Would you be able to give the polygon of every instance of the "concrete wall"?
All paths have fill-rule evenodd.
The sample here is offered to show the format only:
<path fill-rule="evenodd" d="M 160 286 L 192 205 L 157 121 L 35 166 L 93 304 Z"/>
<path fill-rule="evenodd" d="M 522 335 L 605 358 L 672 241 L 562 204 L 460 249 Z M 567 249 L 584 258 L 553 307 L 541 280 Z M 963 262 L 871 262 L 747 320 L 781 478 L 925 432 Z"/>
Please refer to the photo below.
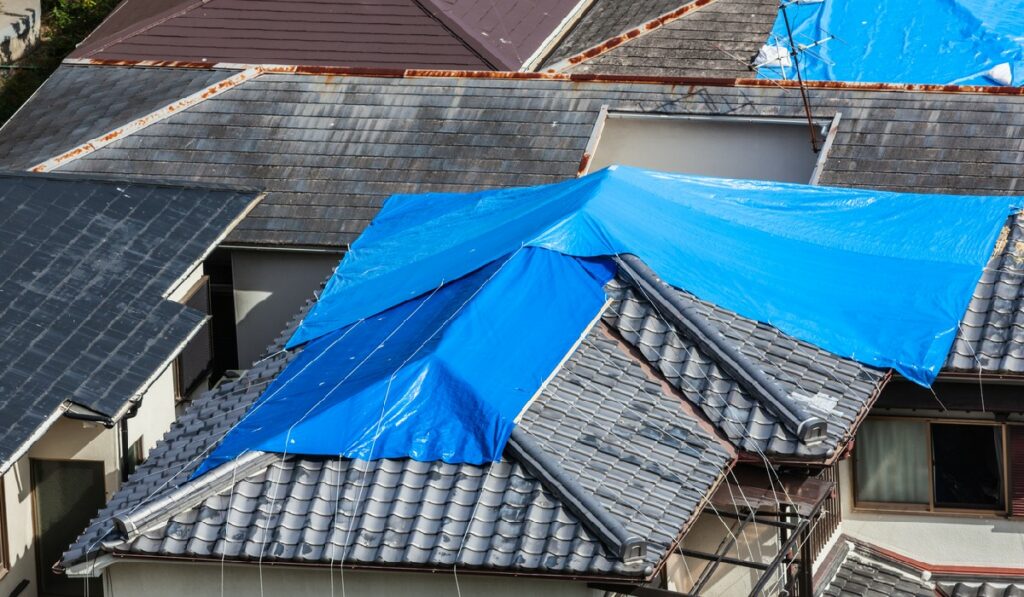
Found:
<path fill-rule="evenodd" d="M 697 119 L 662 117 L 638 117 L 610 114 L 607 119 L 589 170 L 593 172 L 613 163 L 674 172 L 725 177 L 808 183 L 817 159 L 811 147 L 806 123 L 756 123 L 746 119 Z"/>
<path fill-rule="evenodd" d="M 854 491 L 852 475 L 852 458 L 840 464 L 840 482 L 842 490 L 843 520 L 841 531 L 850 536 L 929 564 L 1024 568 L 1024 521 L 990 516 L 972 515 L 950 516 L 946 515 L 872 512 L 859 510 L 854 506 Z"/>
<path fill-rule="evenodd" d="M 37 584 L 34 542 L 35 538 L 30 459 L 76 460 L 99 461 L 104 463 L 106 499 L 110 498 L 120 485 L 120 430 L 116 427 L 108 429 L 99 424 L 60 418 L 3 477 L 8 545 L 11 567 L 0 581 L 0 596 L 8 596 L 23 579 L 31 582 L 21 597 L 36 597 Z M 167 367 L 144 395 L 136 417 L 128 421 L 128 445 L 142 438 L 145 454 L 151 449 L 173 422 L 175 397 L 172 367 Z"/>
<path fill-rule="evenodd" d="M 459 593 L 466 596 L 509 597 L 537 596 L 596 597 L 602 593 L 588 589 L 585 583 L 551 580 L 537 580 L 520 577 L 485 576 L 462 573 L 458 575 L 459 591 L 451 573 L 376 572 L 344 570 L 344 593 L 342 589 L 342 576 L 336 567 L 333 574 L 333 592 L 330 573 L 320 568 L 297 568 L 263 566 L 262 584 L 257 565 L 227 565 L 223 570 L 224 585 L 222 593 L 221 578 L 222 568 L 217 564 L 172 563 L 120 560 L 107 569 L 104 574 L 106 597 L 134 597 L 141 594 L 150 597 L 218 597 L 222 595 L 256 595 L 298 597 L 318 597 L 347 594 L 362 597 L 415 595 L 419 597 L 450 597 Z"/>
<path fill-rule="evenodd" d="M 239 368 L 247 368 L 262 355 L 265 349 L 277 336 L 286 324 L 332 271 L 340 259 L 340 254 L 302 252 L 251 251 L 235 250 L 231 253 Z"/>

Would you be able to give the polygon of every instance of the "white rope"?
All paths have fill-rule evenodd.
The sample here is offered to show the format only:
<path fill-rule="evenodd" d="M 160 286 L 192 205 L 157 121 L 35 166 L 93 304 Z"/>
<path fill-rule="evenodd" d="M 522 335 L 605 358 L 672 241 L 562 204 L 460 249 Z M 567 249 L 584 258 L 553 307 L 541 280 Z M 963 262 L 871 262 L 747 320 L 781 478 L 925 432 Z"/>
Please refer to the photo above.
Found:
<path fill-rule="evenodd" d="M 221 597 L 225 596 L 225 561 L 227 549 L 227 545 L 229 541 L 228 532 L 229 523 L 228 520 L 229 514 L 232 510 L 236 491 L 236 477 L 238 466 L 232 470 L 232 479 L 227 511 L 226 510 L 223 526 L 223 536 L 222 553 L 220 565 L 220 581 Z"/>
<path fill-rule="evenodd" d="M 487 464 L 487 468 L 482 474 L 476 502 L 472 512 L 468 520 L 461 539 L 459 548 L 453 562 L 453 576 L 455 583 L 457 593 L 457 597 L 462 597 L 461 588 L 458 579 L 457 566 L 471 526 L 476 518 L 478 509 L 483 500 L 486 482 L 489 477 L 493 462 Z"/>

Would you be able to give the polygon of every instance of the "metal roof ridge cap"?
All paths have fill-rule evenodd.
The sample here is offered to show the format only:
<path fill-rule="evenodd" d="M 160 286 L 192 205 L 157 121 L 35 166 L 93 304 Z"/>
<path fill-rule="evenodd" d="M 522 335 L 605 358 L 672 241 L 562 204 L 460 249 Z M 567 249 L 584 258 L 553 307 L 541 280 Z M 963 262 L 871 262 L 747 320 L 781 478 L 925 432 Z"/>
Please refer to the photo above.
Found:
<path fill-rule="evenodd" d="M 174 114 L 220 94 L 262 74 L 263 70 L 259 67 L 253 67 L 226 78 L 208 87 L 176 101 L 91 140 L 29 168 L 30 172 L 48 172 L 95 151 L 169 117 Z"/>
<path fill-rule="evenodd" d="M 725 369 L 758 400 L 766 404 L 781 420 L 784 426 L 806 443 L 825 438 L 828 423 L 817 416 L 807 414 L 801 406 L 792 401 L 778 385 L 768 377 L 737 349 L 720 340 L 721 333 L 709 327 L 703 320 L 690 314 L 690 307 L 683 305 L 674 297 L 665 292 L 663 288 L 666 284 L 650 268 L 634 255 L 624 254 L 614 258 L 628 277 L 654 295 L 653 299 L 659 300 L 682 330 L 703 349 L 711 352 L 717 364 Z"/>
<path fill-rule="evenodd" d="M 579 22 L 594 4 L 596 0 L 578 0 L 577 3 L 549 35 L 541 43 L 525 61 L 519 70 L 529 72 L 536 71 Z"/>
<path fill-rule="evenodd" d="M 578 53 L 561 60 L 548 68 L 546 72 L 560 72 L 570 67 L 575 66 L 604 54 L 634 39 L 655 31 L 676 20 L 716 1 L 717 0 L 692 0 L 675 9 L 618 34 Z"/>
<path fill-rule="evenodd" d="M 92 55 L 106 50 L 112 46 L 129 39 L 152 28 L 184 14 L 209 2 L 209 0 L 196 0 L 180 7 L 172 7 L 147 19 L 138 22 L 133 26 L 115 32 L 94 42 L 98 47 L 85 52 L 82 58 L 87 58 Z M 72 52 L 73 54 L 80 48 L 76 47 Z M 117 9 L 124 5 L 123 1 Z M 88 41 L 87 37 L 83 42 Z M 107 21 L 106 17 L 103 22 Z"/>
<path fill-rule="evenodd" d="M 204 501 L 209 495 L 234 479 L 244 479 L 252 472 L 277 460 L 279 456 L 273 453 L 256 451 L 250 451 L 229 462 L 223 464 L 193 480 L 187 481 L 163 496 L 151 502 L 142 504 L 134 509 L 124 513 L 117 514 L 112 517 L 115 526 L 125 537 L 124 542 L 131 542 L 151 528 L 166 522 L 163 518 L 169 513 L 184 510 Z"/>
<path fill-rule="evenodd" d="M 573 479 L 520 427 L 515 427 L 506 445 L 512 456 L 516 460 L 539 479 L 546 487 L 555 492 L 567 507 L 580 517 L 582 522 L 626 565 L 639 562 L 646 556 L 647 545 L 644 539 L 631 535 L 619 520 L 615 518 L 582 487 Z"/>
<path fill-rule="evenodd" d="M 411 0 L 414 4 L 430 17 L 435 20 L 459 42 L 489 65 L 496 70 L 508 70 L 513 66 L 504 62 L 461 24 L 447 14 L 431 0 Z"/>

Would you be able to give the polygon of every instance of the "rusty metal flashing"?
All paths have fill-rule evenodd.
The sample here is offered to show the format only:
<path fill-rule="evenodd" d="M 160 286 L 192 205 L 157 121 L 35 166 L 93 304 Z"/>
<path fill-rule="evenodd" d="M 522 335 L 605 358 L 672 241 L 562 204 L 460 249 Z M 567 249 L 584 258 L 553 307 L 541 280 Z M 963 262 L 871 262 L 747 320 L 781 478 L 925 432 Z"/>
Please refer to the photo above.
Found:
<path fill-rule="evenodd" d="M 597 149 L 609 112 L 609 105 L 606 104 L 601 106 L 598 116 L 593 126 L 591 134 L 578 167 L 577 176 L 584 176 L 590 172 L 592 161 Z"/>
<path fill-rule="evenodd" d="M 149 114 L 86 142 L 62 154 L 58 155 L 30 168 L 31 172 L 48 172 L 56 169 L 65 164 L 95 151 L 131 134 L 163 120 L 174 114 L 220 94 L 260 75 L 259 67 L 242 71 L 217 83 L 190 95 Z"/>
<path fill-rule="evenodd" d="M 714 2 L 716 0 L 695 0 L 676 9 L 604 41 L 575 55 L 566 58 L 548 68 L 548 72 L 560 72 L 602 55 L 634 39 L 659 29 L 663 26 L 700 9 Z"/>
<path fill-rule="evenodd" d="M 581 0 L 554 30 L 522 65 L 519 70 L 525 72 L 532 71 L 542 64 L 551 54 L 555 48 L 574 27 L 589 9 L 595 0 Z"/>
<path fill-rule="evenodd" d="M 351 76 L 358 77 L 540 80 L 562 81 L 578 83 L 639 84 L 702 87 L 799 89 L 795 81 L 748 78 L 679 77 L 611 74 L 485 71 L 430 69 L 388 69 L 352 67 L 227 63 L 203 63 L 176 61 L 82 59 L 65 59 L 63 64 L 97 66 L 188 68 L 227 70 L 241 70 L 258 69 L 261 73 L 278 74 Z M 1024 87 L 847 82 L 837 81 L 804 81 L 805 86 L 809 89 L 895 92 L 1024 96 Z"/>

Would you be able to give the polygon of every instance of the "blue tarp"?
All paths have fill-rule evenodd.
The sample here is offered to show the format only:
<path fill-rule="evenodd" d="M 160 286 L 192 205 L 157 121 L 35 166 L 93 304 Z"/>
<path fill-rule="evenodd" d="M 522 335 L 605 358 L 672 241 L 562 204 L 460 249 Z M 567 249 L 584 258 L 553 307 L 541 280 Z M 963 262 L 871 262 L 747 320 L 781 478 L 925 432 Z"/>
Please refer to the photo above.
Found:
<path fill-rule="evenodd" d="M 929 385 L 942 366 L 973 291 L 1007 216 L 1021 204 L 1021 198 L 906 194 L 669 174 L 615 166 L 582 178 L 551 185 L 471 193 L 394 196 L 350 250 L 318 302 L 288 343 L 294 347 L 434 289 L 443 281 L 461 277 L 525 245 L 585 258 L 634 253 L 669 283 L 751 319 L 766 322 L 795 337 L 866 364 L 895 369 L 916 382 Z"/>
<path fill-rule="evenodd" d="M 834 34 L 834 39 L 800 53 L 801 75 L 807 80 L 886 83 L 1016 85 L 1024 84 L 1024 1 L 964 0 L 882 0 L 876 3 L 841 0 L 824 0 L 820 2 L 794 2 L 786 7 L 796 45 L 809 46 Z M 767 44 L 789 46 L 783 15 L 780 11 Z M 793 69 L 760 68 L 759 77 L 795 79 Z M 985 75 L 1003 63 L 1001 69 L 1009 81 Z"/>
<path fill-rule="evenodd" d="M 615 271 L 609 255 L 635 254 L 670 284 L 837 354 L 880 367 L 893 367 L 916 382 L 929 385 L 943 364 L 965 309 L 1007 216 L 1020 205 L 1021 198 L 902 194 L 754 181 L 727 180 L 612 167 L 586 177 L 552 185 L 464 194 L 393 196 L 347 255 L 288 346 L 307 345 L 195 474 L 251 450 L 370 459 L 392 457 L 479 463 L 498 459 L 517 418 L 585 332 L 605 301 L 603 286 Z"/>
<path fill-rule="evenodd" d="M 582 259 L 529 247 L 521 248 L 435 290 L 317 338 L 308 345 L 262 395 L 254 407 L 195 473 L 197 475 L 248 450 L 310 455 L 329 455 L 365 459 L 411 457 L 418 460 L 480 463 L 498 460 L 518 416 L 598 315 L 606 299 L 603 287 L 615 272 L 610 259 Z"/>

